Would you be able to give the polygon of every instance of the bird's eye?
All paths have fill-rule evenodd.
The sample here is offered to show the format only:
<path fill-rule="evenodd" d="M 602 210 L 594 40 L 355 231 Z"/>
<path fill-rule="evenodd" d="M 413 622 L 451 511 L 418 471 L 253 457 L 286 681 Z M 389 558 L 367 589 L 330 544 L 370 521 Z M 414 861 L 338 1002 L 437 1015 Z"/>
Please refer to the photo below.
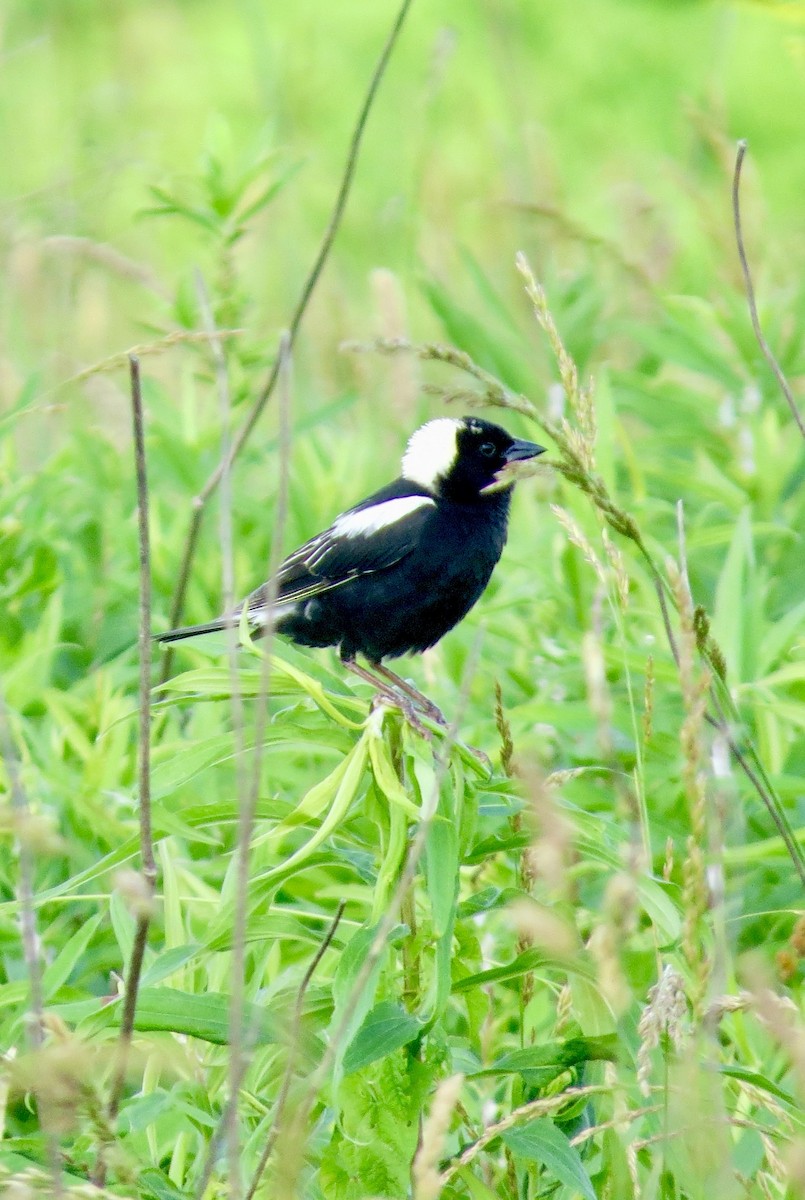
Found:
<path fill-rule="evenodd" d="M 490 442 L 483 442 L 479 448 L 479 453 L 486 457 L 492 457 L 496 455 L 498 451 L 494 443 Z"/>

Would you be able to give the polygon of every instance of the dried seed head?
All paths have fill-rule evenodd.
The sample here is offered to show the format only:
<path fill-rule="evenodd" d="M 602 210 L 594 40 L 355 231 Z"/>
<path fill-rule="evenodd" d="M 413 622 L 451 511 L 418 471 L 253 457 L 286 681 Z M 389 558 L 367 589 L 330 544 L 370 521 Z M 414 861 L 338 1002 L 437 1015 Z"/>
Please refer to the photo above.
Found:
<path fill-rule="evenodd" d="M 797 976 L 799 961 L 797 956 L 790 949 L 783 949 L 778 951 L 775 958 L 778 976 L 782 982 L 788 984 Z"/>
<path fill-rule="evenodd" d="M 684 1038 L 684 1022 L 687 1015 L 687 1003 L 682 976 L 667 964 L 659 981 L 649 992 L 648 1002 L 640 1019 L 638 1030 L 640 1041 L 637 1059 L 638 1066 L 637 1079 L 641 1092 L 647 1096 L 650 1092 L 651 1052 L 657 1047 L 663 1034 L 667 1035 L 673 1047 L 678 1050 Z"/>
<path fill-rule="evenodd" d="M 606 585 L 606 572 L 604 567 L 586 536 L 570 513 L 560 506 L 555 504 L 550 504 L 551 509 L 559 522 L 565 530 L 570 540 L 582 553 L 586 561 L 591 565 L 602 584 Z"/>
<path fill-rule="evenodd" d="M 612 540 L 605 526 L 602 530 L 602 540 L 615 582 L 620 606 L 624 610 L 628 607 L 630 586 L 624 558 L 620 550 Z"/>
<path fill-rule="evenodd" d="M 154 898 L 152 890 L 144 876 L 138 872 L 131 870 L 125 869 L 117 872 L 114 877 L 114 885 L 124 900 L 131 915 L 136 918 L 143 916 L 152 916 L 154 909 Z"/>

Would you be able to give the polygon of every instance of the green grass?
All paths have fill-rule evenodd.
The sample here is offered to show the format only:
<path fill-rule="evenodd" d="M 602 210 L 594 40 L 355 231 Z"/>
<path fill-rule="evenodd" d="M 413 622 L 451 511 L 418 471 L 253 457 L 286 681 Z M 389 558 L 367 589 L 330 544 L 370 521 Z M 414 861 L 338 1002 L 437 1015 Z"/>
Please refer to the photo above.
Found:
<path fill-rule="evenodd" d="M 414 4 L 368 123 L 348 210 L 294 349 L 286 551 L 394 474 L 407 434 L 456 391 L 520 408 L 485 414 L 550 445 L 550 464 L 518 485 L 506 555 L 480 605 L 437 648 L 402 668 L 457 724 L 455 737 L 427 742 L 340 672 L 333 655 L 274 643 L 266 721 L 260 648 L 240 651 L 241 726 L 223 638 L 180 648 L 169 688 L 154 698 L 152 791 L 157 890 L 120 1113 L 108 1119 L 126 977 L 141 907 L 137 765 L 137 520 L 125 350 L 142 346 L 156 630 L 166 628 L 193 499 L 221 458 L 221 413 L 210 351 L 195 278 L 201 270 L 225 344 L 235 427 L 260 391 L 331 212 L 352 127 L 393 11 L 348 0 L 336 6 L 11 0 L 2 29 L 0 236 L 4 284 L 0 298 L 0 681 L 7 711 L 0 861 L 0 1172 L 49 1195 L 54 1148 L 76 1195 L 104 1157 L 108 1194 L 166 1199 L 205 1195 L 243 1195 L 269 1149 L 257 1196 L 331 1198 L 792 1198 L 803 1194 L 802 884 L 771 814 L 727 744 L 731 739 L 801 846 L 805 837 L 805 448 L 752 334 L 732 233 L 729 197 L 735 138 L 750 139 L 742 208 L 763 326 L 803 409 L 803 16 L 800 5 L 618 2 Z M 235 578 L 242 594 L 265 578 L 281 482 L 277 395 L 237 461 L 232 480 Z M 190 622 L 220 611 L 222 558 L 217 498 L 205 516 L 184 612 Z M 562 393 L 554 353 L 514 266 L 524 250 L 583 383 L 592 380 L 596 433 L 577 389 Z M 231 1002 L 243 956 L 245 1066 L 227 1158 Z M 434 353 L 344 353 L 341 342 L 382 337 L 456 346 L 477 364 L 469 375 Z M 30 882 L 41 951 L 44 1023 L 38 1047 L 21 921 Z M 238 817 L 256 779 L 242 946 L 238 942 Z M 681 669 L 669 648 L 653 572 L 662 578 Z M 680 501 L 687 572 L 695 617 L 680 573 Z M 413 846 L 414 887 L 399 887 Z"/>

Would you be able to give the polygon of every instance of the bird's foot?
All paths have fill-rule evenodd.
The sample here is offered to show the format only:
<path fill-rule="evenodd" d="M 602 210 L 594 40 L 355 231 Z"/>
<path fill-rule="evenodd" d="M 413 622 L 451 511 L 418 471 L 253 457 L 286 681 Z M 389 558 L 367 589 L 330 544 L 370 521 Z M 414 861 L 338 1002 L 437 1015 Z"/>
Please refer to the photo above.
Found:
<path fill-rule="evenodd" d="M 410 698 L 391 689 L 377 690 L 373 698 L 372 703 L 373 709 L 384 707 L 390 707 L 399 711 L 408 725 L 417 733 L 428 741 L 432 740 L 432 732 L 422 723 L 420 716 L 424 714 L 419 713 Z"/>
<path fill-rule="evenodd" d="M 380 702 L 387 702 L 401 711 L 410 725 L 424 736 L 430 737 L 430 733 L 422 723 L 417 715 L 425 717 L 446 730 L 447 723 L 441 711 L 415 687 L 381 664 L 370 662 L 371 670 L 360 665 L 352 658 L 345 658 L 341 660 L 345 668 L 373 686 Z"/>
<path fill-rule="evenodd" d="M 447 728 L 447 721 L 439 708 L 414 686 L 382 664 L 373 662 L 372 667 L 374 672 L 388 682 L 389 686 L 397 693 L 402 692 L 421 713 L 443 728 Z"/>
<path fill-rule="evenodd" d="M 422 713 L 433 721 L 442 728 L 446 729 L 448 724 L 440 709 L 426 697 L 418 692 L 416 699 L 411 697 L 412 702 L 419 708 Z"/>

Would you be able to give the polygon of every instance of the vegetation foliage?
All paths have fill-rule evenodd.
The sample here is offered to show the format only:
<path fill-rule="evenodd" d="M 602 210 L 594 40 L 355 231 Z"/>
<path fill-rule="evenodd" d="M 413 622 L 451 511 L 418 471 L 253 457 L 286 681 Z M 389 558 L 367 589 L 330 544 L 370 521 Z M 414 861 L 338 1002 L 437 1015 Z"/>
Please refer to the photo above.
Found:
<path fill-rule="evenodd" d="M 0 1177 L 28 1193 L 156 1197 L 466 1198 L 779 1198 L 805 1195 L 802 849 L 805 833 L 805 445 L 752 332 L 728 206 L 736 137 L 751 143 L 741 198 L 763 329 L 803 411 L 803 36 L 800 5 L 583 1 L 573 6 L 412 4 L 368 117 L 347 206 L 282 370 L 277 354 L 332 216 L 351 134 L 396 11 L 347 0 L 336 6 L 127 0 L 104 6 L 12 0 L 3 23 L 0 354 L 0 732 L 3 757 L 0 862 Z M 274 641 L 232 649 L 223 637 L 154 655 L 150 795 L 156 895 L 141 872 L 141 800 L 150 793 L 138 759 L 138 529 L 126 354 L 139 356 L 145 397 L 154 629 L 168 627 L 196 496 L 208 494 L 182 607 L 189 622 L 220 612 L 232 572 L 242 595 L 266 577 L 270 562 L 392 476 L 407 435 L 426 416 L 482 405 L 495 420 L 552 448 L 518 487 L 506 554 L 482 603 L 437 648 L 403 668 L 452 721 L 426 739 L 339 670 L 333 656 Z M 130 1046 L 121 1034 L 140 932 L 147 936 Z M 261 395 L 268 400 L 223 477 L 220 468 Z"/>

